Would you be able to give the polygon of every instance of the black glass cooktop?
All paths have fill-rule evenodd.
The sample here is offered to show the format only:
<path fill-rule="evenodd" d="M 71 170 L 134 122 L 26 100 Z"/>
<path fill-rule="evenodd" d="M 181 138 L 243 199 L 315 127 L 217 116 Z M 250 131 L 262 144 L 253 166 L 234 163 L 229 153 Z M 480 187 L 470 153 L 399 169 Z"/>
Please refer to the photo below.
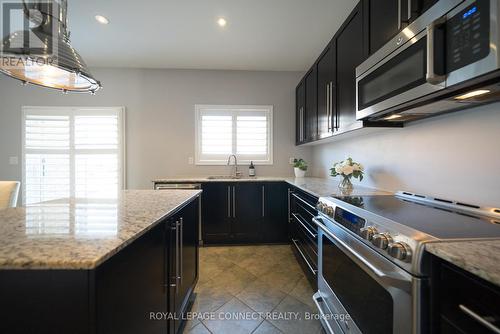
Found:
<path fill-rule="evenodd" d="M 495 238 L 500 237 L 500 220 L 495 220 L 494 218 L 486 217 L 439 207 L 412 201 L 394 196 L 388 195 L 372 195 L 368 196 L 356 196 L 334 197 L 360 208 L 432 236 L 440 239 L 471 238 Z"/>

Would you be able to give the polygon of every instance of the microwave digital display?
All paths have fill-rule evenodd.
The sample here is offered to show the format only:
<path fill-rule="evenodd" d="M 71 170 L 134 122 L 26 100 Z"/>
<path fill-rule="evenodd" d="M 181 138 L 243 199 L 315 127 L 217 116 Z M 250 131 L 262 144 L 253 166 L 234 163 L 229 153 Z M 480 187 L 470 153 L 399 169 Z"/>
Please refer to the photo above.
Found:
<path fill-rule="evenodd" d="M 490 0 L 479 0 L 467 7 L 446 22 L 446 52 L 447 56 L 446 63 L 446 72 L 449 73 L 485 58 L 490 53 Z"/>
<path fill-rule="evenodd" d="M 335 210 L 334 220 L 354 233 L 358 234 L 360 229 L 365 226 L 366 220 L 354 214 L 339 207 L 338 206 Z"/>

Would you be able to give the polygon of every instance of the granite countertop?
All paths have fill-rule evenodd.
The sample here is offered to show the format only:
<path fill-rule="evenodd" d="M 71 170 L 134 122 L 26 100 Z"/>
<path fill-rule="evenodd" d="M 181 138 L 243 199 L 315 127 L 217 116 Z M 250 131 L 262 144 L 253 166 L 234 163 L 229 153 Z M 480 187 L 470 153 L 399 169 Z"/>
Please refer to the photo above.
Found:
<path fill-rule="evenodd" d="M 340 180 L 337 178 L 330 178 L 308 177 L 301 178 L 287 177 L 246 177 L 239 179 L 208 179 L 208 177 L 177 177 L 156 179 L 152 181 L 155 183 L 194 183 L 217 182 L 286 182 L 316 197 L 331 196 L 339 196 L 343 195 L 338 187 Z M 368 195 L 373 195 L 377 194 L 382 195 L 388 195 L 392 193 L 386 191 L 355 185 L 354 190 L 351 194 L 355 196 Z"/>
<path fill-rule="evenodd" d="M 437 243 L 432 243 L 426 244 L 425 249 L 436 256 L 486 280 L 500 287 L 500 240 L 486 240 L 484 241 L 460 241 Z"/>
<path fill-rule="evenodd" d="M 5 269 L 94 269 L 136 239 L 152 228 L 165 217 L 184 204 L 200 194 L 201 190 L 174 190 L 164 191 L 142 190 L 129 190 L 121 192 L 119 198 L 114 200 L 66 199 L 30 205 L 23 207 L 0 210 L 0 270 Z"/>

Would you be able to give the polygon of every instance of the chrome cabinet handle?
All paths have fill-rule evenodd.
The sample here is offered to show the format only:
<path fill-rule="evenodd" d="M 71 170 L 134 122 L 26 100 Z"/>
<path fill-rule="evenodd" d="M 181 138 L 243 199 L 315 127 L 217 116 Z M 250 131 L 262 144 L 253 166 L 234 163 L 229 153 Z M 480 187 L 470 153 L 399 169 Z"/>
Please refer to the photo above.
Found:
<path fill-rule="evenodd" d="M 309 269 L 312 273 L 314 275 L 318 274 L 317 273 L 317 270 L 314 269 L 309 262 L 302 251 L 298 245 L 297 241 L 299 240 L 295 239 L 292 238 L 291 240 L 305 262 Z"/>
<path fill-rule="evenodd" d="M 233 190 L 232 196 L 233 194 L 232 198 L 233 204 L 233 218 L 236 218 L 236 207 L 235 190 L 235 186 L 233 186 L 232 192 Z"/>
<path fill-rule="evenodd" d="M 315 239 L 317 238 L 317 234 L 313 233 L 302 221 L 298 214 L 292 213 L 292 215 L 303 228 L 311 235 L 313 239 Z"/>
<path fill-rule="evenodd" d="M 412 5 L 412 0 L 408 0 L 407 5 L 408 6 L 407 11 L 407 21 L 409 25 L 411 17 L 412 11 L 411 9 Z"/>
<path fill-rule="evenodd" d="M 262 217 L 265 217 L 265 186 L 262 186 Z"/>
<path fill-rule="evenodd" d="M 175 274 L 174 278 L 175 282 L 176 283 L 172 285 L 175 287 L 175 293 L 177 294 L 179 290 L 179 223 L 177 220 L 175 223 L 175 227 L 173 228 L 175 231 Z"/>
<path fill-rule="evenodd" d="M 459 304 L 459 309 L 468 316 L 480 324 L 492 331 L 493 333 L 500 334 L 500 328 L 497 327 L 487 320 L 481 316 L 464 305 L 463 304 Z"/>
<path fill-rule="evenodd" d="M 292 193 L 292 196 L 299 200 L 300 201 L 305 204 L 310 208 L 316 211 L 316 208 L 312 205 L 294 193 Z"/>
<path fill-rule="evenodd" d="M 330 84 L 327 84 L 326 87 L 326 108 L 327 114 L 328 130 L 326 131 L 330 132 L 331 131 L 331 127 L 330 116 L 331 118 L 330 111 Z"/>
<path fill-rule="evenodd" d="M 398 30 L 401 30 L 402 26 L 402 21 L 401 8 L 402 10 L 401 0 L 398 0 Z"/>
<path fill-rule="evenodd" d="M 291 190 L 292 189 L 288 188 L 288 221 L 291 222 Z"/>
<path fill-rule="evenodd" d="M 227 209 L 228 207 L 227 217 L 230 218 L 231 216 L 231 201 L 230 186 L 228 186 L 227 189 Z"/>
<path fill-rule="evenodd" d="M 333 133 L 334 129 L 338 129 L 337 119 L 336 118 L 336 114 L 334 117 L 333 112 L 334 114 L 333 105 L 334 102 L 333 97 L 334 92 L 333 89 L 333 82 L 330 82 L 330 100 L 331 98 L 330 105 L 330 111 L 331 119 L 328 121 L 332 123 L 331 124 L 332 131 Z M 335 121 L 334 123 L 334 119 L 335 117 Z"/>
<path fill-rule="evenodd" d="M 182 285 L 183 279 L 183 259 L 184 261 L 183 254 L 183 219 L 181 216 L 179 224 L 180 228 L 179 232 L 180 238 L 180 247 L 179 245 L 180 253 L 180 276 L 180 281 Z"/>
<path fill-rule="evenodd" d="M 439 75 L 435 73 L 435 54 L 434 56 L 435 50 L 434 33 L 437 26 L 445 22 L 447 18 L 443 17 L 434 21 L 426 27 L 427 39 L 427 66 L 426 81 L 431 84 L 436 85 L 440 84 L 445 80 L 446 76 L 444 75 Z"/>

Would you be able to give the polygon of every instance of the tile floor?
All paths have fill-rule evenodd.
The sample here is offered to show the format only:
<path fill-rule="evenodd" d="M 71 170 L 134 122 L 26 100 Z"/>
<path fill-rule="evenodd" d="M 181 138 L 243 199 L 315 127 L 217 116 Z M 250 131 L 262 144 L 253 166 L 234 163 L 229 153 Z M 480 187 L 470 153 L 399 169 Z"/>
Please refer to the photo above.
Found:
<path fill-rule="evenodd" d="M 196 289 L 197 297 L 191 311 L 203 315 L 187 322 L 184 333 L 202 333 L 225 334 L 253 333 L 258 334 L 271 333 L 310 334 L 323 333 L 320 322 L 315 319 L 306 319 L 307 315 L 316 314 L 314 304 L 311 298 L 314 293 L 288 245 L 269 246 L 248 246 L 204 247 L 200 248 L 200 277 Z M 242 321 L 234 318 L 242 316 L 246 317 Z"/>

